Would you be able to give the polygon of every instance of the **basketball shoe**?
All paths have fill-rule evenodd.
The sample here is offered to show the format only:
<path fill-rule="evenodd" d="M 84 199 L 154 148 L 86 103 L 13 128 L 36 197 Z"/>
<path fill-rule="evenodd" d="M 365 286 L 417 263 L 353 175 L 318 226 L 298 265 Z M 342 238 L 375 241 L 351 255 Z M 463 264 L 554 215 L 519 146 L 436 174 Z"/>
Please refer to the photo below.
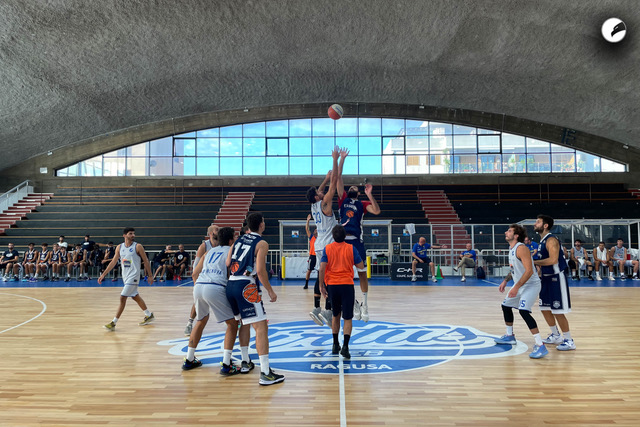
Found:
<path fill-rule="evenodd" d="M 193 328 L 193 323 L 191 322 L 189 322 L 185 328 L 184 332 L 185 334 L 185 336 L 190 336 L 191 332 Z"/>
<path fill-rule="evenodd" d="M 543 343 L 546 344 L 553 344 L 555 345 L 563 343 L 563 339 L 562 335 L 558 334 L 551 333 L 546 339 L 543 339 Z"/>
<path fill-rule="evenodd" d="M 332 310 L 323 310 L 320 315 L 320 316 L 324 321 L 329 328 L 333 327 L 332 326 L 333 313 Z"/>
<path fill-rule="evenodd" d="M 322 310 L 321 307 L 315 307 L 309 314 L 313 321 L 320 326 L 324 326 L 324 321 L 322 317 L 320 315 Z"/>
<path fill-rule="evenodd" d="M 350 355 L 348 347 L 344 346 L 340 352 L 340 354 L 346 359 L 350 359 Z"/>
<path fill-rule="evenodd" d="M 515 335 L 506 335 L 506 334 L 501 337 L 494 340 L 496 344 L 501 345 L 513 345 L 518 344 L 516 340 Z"/>
<path fill-rule="evenodd" d="M 149 316 L 145 316 L 142 322 L 139 323 L 139 326 L 143 326 L 148 324 L 154 321 L 155 319 L 154 313 L 152 312 Z"/>
<path fill-rule="evenodd" d="M 547 355 L 548 354 L 548 350 L 546 348 L 544 344 L 540 345 L 542 346 L 534 345 L 533 350 L 529 355 L 530 358 L 537 359 L 541 358 Z"/>
<path fill-rule="evenodd" d="M 241 368 L 236 367 L 238 366 L 232 364 L 228 365 L 221 363 L 222 366 L 220 370 L 220 374 L 224 376 L 230 376 L 238 374 L 242 373 L 241 372 Z"/>
<path fill-rule="evenodd" d="M 562 351 L 566 351 L 575 350 L 576 348 L 575 344 L 573 340 L 574 339 L 564 339 L 562 343 L 556 347 L 557 350 Z"/>
<path fill-rule="evenodd" d="M 240 373 L 243 374 L 247 374 L 252 370 L 254 369 L 255 365 L 250 359 L 248 362 L 244 361 L 241 362 L 241 366 Z"/>
<path fill-rule="evenodd" d="M 341 348 L 339 344 L 333 344 L 332 350 L 332 354 L 335 355 L 339 354 L 341 350 Z"/>
<path fill-rule="evenodd" d="M 369 318 L 368 307 L 367 305 L 362 305 L 361 308 L 361 320 L 365 322 L 368 322 Z"/>
<path fill-rule="evenodd" d="M 262 385 L 266 386 L 278 383 L 283 382 L 285 379 L 284 375 L 279 375 L 272 371 L 274 370 L 269 369 L 269 373 L 267 374 L 261 373 L 259 381 L 259 384 Z"/>
<path fill-rule="evenodd" d="M 356 299 L 354 303 L 353 314 L 353 320 L 360 320 L 361 318 L 361 306 L 360 304 Z"/>
<path fill-rule="evenodd" d="M 115 330 L 116 324 L 112 321 L 105 325 L 104 324 L 104 328 L 111 331 Z"/>
<path fill-rule="evenodd" d="M 189 370 L 202 366 L 202 362 L 198 359 L 194 357 L 193 361 L 188 361 L 185 356 L 184 361 L 182 366 L 182 370 Z"/>

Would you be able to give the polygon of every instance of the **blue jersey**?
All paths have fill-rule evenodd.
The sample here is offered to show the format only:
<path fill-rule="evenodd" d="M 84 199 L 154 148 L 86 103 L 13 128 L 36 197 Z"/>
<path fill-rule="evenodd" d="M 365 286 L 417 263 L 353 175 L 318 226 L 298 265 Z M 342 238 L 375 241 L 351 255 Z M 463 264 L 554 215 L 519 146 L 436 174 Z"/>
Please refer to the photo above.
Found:
<path fill-rule="evenodd" d="M 550 233 L 549 233 L 541 239 L 538 249 L 539 249 L 538 254 L 540 255 L 540 259 L 543 260 L 549 258 L 549 253 L 546 247 L 547 240 L 550 238 L 556 239 L 558 243 L 559 250 L 557 263 L 551 265 L 545 266 L 541 266 L 541 271 L 543 275 L 550 275 L 562 273 L 567 267 L 567 263 L 565 259 L 561 244 L 558 238 Z"/>
<path fill-rule="evenodd" d="M 412 252 L 416 254 L 419 258 L 427 258 L 427 250 L 431 248 L 430 244 L 426 243 L 423 245 L 419 245 L 417 242 L 413 247 Z"/>
<path fill-rule="evenodd" d="M 347 198 L 346 193 L 344 193 L 342 198 L 339 201 L 339 207 L 340 223 L 345 229 L 347 235 L 352 235 L 361 240 L 363 232 L 362 229 L 362 219 L 370 202 L 366 202 L 364 203 L 357 199 Z"/>
<path fill-rule="evenodd" d="M 231 275 L 230 280 L 247 279 L 247 275 L 252 278 L 256 276 L 255 266 L 256 246 L 263 239 L 259 234 L 251 232 L 253 233 L 241 235 L 234 244 L 231 250 L 232 252 L 231 263 L 230 267 Z"/>
<path fill-rule="evenodd" d="M 59 261 L 60 255 L 60 251 L 56 251 L 52 253 L 51 262 L 53 263 L 57 263 Z"/>
<path fill-rule="evenodd" d="M 534 251 L 537 250 L 539 251 L 539 246 L 537 242 L 531 241 L 532 242 L 528 245 L 526 245 L 532 255 L 533 259 L 540 259 L 540 255 L 539 252 L 533 255 Z"/>

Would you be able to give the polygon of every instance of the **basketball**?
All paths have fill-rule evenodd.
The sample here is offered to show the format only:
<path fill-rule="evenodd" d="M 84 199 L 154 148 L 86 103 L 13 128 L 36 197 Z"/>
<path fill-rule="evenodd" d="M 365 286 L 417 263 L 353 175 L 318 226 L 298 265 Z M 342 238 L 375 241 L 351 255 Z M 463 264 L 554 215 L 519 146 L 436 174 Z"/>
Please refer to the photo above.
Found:
<path fill-rule="evenodd" d="M 328 115 L 331 119 L 336 120 L 340 119 L 343 115 L 343 108 L 338 104 L 334 104 L 329 107 L 328 111 Z"/>

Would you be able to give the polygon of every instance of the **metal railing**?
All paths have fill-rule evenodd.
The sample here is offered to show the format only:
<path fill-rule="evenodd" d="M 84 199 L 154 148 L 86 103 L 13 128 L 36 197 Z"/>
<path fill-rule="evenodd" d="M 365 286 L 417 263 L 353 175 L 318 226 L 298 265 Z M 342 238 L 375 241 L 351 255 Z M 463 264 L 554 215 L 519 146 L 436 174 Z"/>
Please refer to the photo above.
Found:
<path fill-rule="evenodd" d="M 0 196 L 0 213 L 5 211 L 19 201 L 34 191 L 34 188 L 31 181 L 28 180 L 23 182 L 1 195 Z"/>

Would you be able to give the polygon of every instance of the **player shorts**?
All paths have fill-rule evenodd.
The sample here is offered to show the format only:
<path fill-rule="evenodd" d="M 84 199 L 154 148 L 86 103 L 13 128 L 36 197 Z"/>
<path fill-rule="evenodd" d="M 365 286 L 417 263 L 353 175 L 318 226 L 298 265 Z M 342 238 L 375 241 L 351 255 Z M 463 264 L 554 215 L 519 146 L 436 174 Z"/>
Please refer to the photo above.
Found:
<path fill-rule="evenodd" d="M 313 271 L 316 265 L 316 255 L 310 255 L 308 259 L 308 271 Z"/>
<path fill-rule="evenodd" d="M 515 297 L 511 298 L 507 297 L 503 300 L 502 306 L 509 307 L 520 310 L 525 310 L 531 312 L 535 302 L 540 298 L 541 285 L 538 281 L 534 284 L 525 284 L 521 287 L 519 289 Z"/>
<path fill-rule="evenodd" d="M 232 310 L 226 294 L 226 287 L 222 285 L 214 283 L 196 283 L 193 290 L 193 294 L 196 311 L 196 320 L 201 320 L 212 312 L 218 323 L 221 323 L 234 318 L 234 314 Z"/>
<path fill-rule="evenodd" d="M 363 262 L 365 266 L 367 265 L 366 250 L 364 244 L 361 240 L 356 238 L 357 239 L 345 239 L 345 242 L 350 244 L 355 247 Z"/>
<path fill-rule="evenodd" d="M 255 283 L 249 279 L 239 279 L 237 280 L 229 280 L 226 289 L 226 294 L 235 318 L 242 321 L 243 324 L 249 324 L 261 321 L 267 319 L 261 296 L 262 294 L 259 283 Z"/>
<path fill-rule="evenodd" d="M 429 264 L 432 262 L 430 258 L 429 257 L 421 258 L 419 257 L 422 261 L 428 265 Z M 413 260 L 414 261 L 416 261 L 414 257 Z"/>
<path fill-rule="evenodd" d="M 355 287 L 351 283 L 346 285 L 328 285 L 327 289 L 332 308 L 333 316 L 340 317 L 341 313 L 343 319 L 348 320 L 353 318 L 353 311 L 355 300 Z"/>
<path fill-rule="evenodd" d="M 136 284 L 125 284 L 121 293 L 121 296 L 130 297 L 134 297 L 138 295 L 138 285 Z"/>
<path fill-rule="evenodd" d="M 558 274 L 542 275 L 541 279 L 540 302 L 540 311 L 550 311 L 554 314 L 565 314 L 571 312 L 571 307 L 567 273 L 566 271 Z"/>

